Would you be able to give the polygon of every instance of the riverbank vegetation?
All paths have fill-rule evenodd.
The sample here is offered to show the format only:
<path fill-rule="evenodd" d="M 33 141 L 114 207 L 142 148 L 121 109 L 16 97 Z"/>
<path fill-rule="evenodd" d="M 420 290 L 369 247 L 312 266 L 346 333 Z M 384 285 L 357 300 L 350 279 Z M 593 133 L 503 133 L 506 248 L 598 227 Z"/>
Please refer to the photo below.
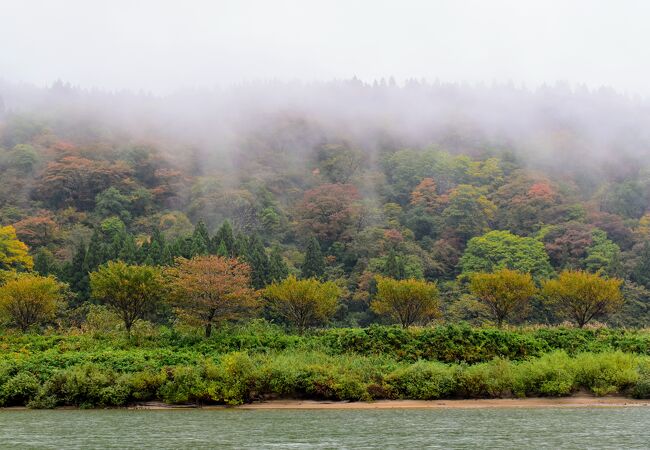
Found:
<path fill-rule="evenodd" d="M 95 308 L 84 328 L 61 334 L 33 335 L 9 332 L 0 337 L 0 402 L 1 406 L 24 405 L 41 408 L 69 405 L 81 407 L 121 406 L 144 401 L 161 401 L 170 403 L 233 404 L 273 398 L 299 398 L 362 401 L 381 399 L 487 398 L 546 396 L 564 396 L 584 391 L 597 395 L 616 394 L 645 398 L 650 398 L 650 334 L 646 331 L 536 327 L 524 329 L 474 328 L 466 324 L 415 328 L 376 326 L 364 329 L 319 329 L 300 334 L 288 333 L 281 327 L 261 321 L 216 330 L 209 339 L 205 337 L 202 328 L 173 329 L 165 327 L 153 328 L 141 322 L 128 337 L 119 318 L 103 308 Z"/>

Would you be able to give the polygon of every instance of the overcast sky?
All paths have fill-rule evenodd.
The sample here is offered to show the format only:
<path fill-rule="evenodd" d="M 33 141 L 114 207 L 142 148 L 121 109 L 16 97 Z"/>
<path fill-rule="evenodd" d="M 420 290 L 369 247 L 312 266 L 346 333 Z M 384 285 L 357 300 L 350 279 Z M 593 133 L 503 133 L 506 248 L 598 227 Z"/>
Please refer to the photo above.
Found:
<path fill-rule="evenodd" d="M 356 76 L 364 80 L 393 76 L 399 81 L 412 77 L 456 81 L 512 81 L 530 86 L 561 80 L 593 86 L 607 85 L 631 93 L 650 95 L 650 1 L 492 0 L 409 1 L 351 0 L 235 0 L 229 1 L 165 0 L 0 0 L 0 78 L 46 85 L 59 79 L 86 87 L 145 89 L 160 94 L 184 87 L 225 85 L 245 80 L 276 79 L 326 80 Z"/>

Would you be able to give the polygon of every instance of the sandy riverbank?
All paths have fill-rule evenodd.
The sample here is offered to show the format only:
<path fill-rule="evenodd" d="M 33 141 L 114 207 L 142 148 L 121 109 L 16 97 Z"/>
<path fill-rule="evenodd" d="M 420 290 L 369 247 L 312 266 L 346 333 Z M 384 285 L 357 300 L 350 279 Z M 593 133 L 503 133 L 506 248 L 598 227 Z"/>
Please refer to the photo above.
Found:
<path fill-rule="evenodd" d="M 552 398 L 496 399 L 428 400 L 382 400 L 370 402 L 342 402 L 303 400 L 273 400 L 242 405 L 233 408 L 235 409 L 256 410 L 263 410 L 276 409 L 280 410 L 295 409 L 312 410 L 335 409 L 360 410 L 397 409 L 466 409 L 489 408 L 549 408 L 604 407 L 639 407 L 650 406 L 650 400 L 640 400 L 617 396 L 599 397 L 581 395 L 572 397 Z M 190 406 L 179 407 L 158 403 L 150 403 L 130 407 L 134 409 L 183 409 Z M 225 406 L 204 406 L 203 409 L 223 409 Z"/>

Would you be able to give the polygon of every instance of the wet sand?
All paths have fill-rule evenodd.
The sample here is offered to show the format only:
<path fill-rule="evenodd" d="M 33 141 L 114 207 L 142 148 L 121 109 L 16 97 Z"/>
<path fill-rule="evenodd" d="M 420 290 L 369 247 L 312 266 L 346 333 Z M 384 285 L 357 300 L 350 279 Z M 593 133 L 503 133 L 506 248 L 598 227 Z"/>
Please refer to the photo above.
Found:
<path fill-rule="evenodd" d="M 391 409 L 468 409 L 491 408 L 559 408 L 604 407 L 645 407 L 650 406 L 650 400 L 641 400 L 618 396 L 597 397 L 588 395 L 576 395 L 569 397 L 554 398 L 490 399 L 428 400 L 381 400 L 369 402 L 322 401 L 308 400 L 272 400 L 241 405 L 229 409 L 260 410 L 294 410 L 298 409 L 309 410 L 340 409 L 356 410 Z M 178 409 L 195 408 L 197 405 L 171 405 L 153 402 L 131 406 L 130 409 Z M 217 405 L 202 406 L 202 409 L 223 409 L 229 407 Z"/>
<path fill-rule="evenodd" d="M 607 407 L 650 406 L 650 400 L 640 400 L 623 397 L 610 397 L 574 396 L 572 397 L 550 398 L 497 399 L 428 400 L 382 400 L 371 402 L 335 402 L 300 400 L 276 400 L 249 404 L 238 406 L 239 409 L 375 409 L 448 409 L 461 408 L 465 409 L 488 408 L 549 408 L 566 407 L 570 408 L 581 407 Z"/>

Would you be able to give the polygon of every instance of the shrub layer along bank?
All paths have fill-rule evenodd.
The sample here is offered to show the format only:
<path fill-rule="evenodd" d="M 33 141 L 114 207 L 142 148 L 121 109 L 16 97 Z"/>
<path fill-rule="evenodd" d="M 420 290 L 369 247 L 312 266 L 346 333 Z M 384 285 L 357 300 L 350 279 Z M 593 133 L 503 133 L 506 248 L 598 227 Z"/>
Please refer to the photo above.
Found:
<path fill-rule="evenodd" d="M 280 328 L 260 323 L 218 332 L 210 339 L 165 329 L 152 331 L 127 339 L 118 334 L 91 334 L 38 336 L 17 334 L 0 336 L 0 406 L 25 405 L 40 408 L 68 405 L 82 407 L 121 406 L 144 401 L 162 401 L 170 403 L 239 404 L 265 398 L 293 398 L 364 401 L 378 399 L 417 399 L 567 396 L 583 389 L 597 395 L 616 394 L 650 398 L 650 357 L 646 355 L 647 333 L 616 330 L 583 330 L 547 329 L 510 331 L 453 326 L 406 330 L 390 327 L 374 327 L 367 329 L 332 329 L 300 336 L 283 332 Z"/>

